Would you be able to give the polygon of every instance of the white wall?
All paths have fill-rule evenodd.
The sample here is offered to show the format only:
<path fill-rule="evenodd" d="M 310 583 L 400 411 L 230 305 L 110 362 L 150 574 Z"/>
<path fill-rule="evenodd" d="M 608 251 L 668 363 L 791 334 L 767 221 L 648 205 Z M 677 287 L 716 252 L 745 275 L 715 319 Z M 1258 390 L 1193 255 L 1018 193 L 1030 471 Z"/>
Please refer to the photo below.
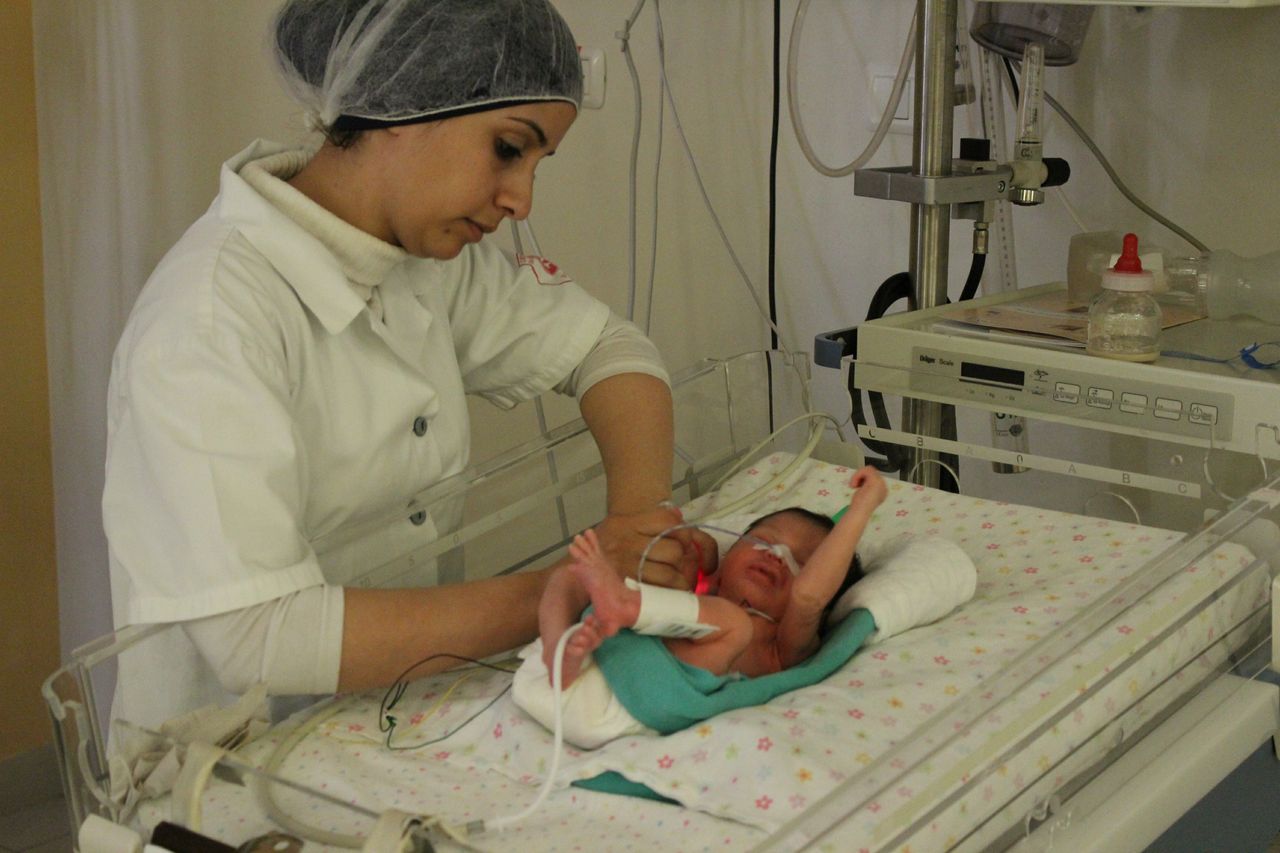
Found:
<path fill-rule="evenodd" d="M 86 338 L 115 340 L 127 306 L 108 302 L 88 334 L 69 321 L 68 282 L 93 276 L 100 257 L 126 251 L 125 271 L 137 282 L 216 191 L 216 166 L 253 136 L 299 138 L 299 118 L 280 94 L 261 48 L 270 7 L 255 0 L 213 0 L 175 4 L 48 1 L 36 5 L 43 171 L 73 177 L 84 152 L 102 149 L 117 163 L 116 177 L 94 186 L 46 184 L 47 261 L 64 650 L 107 630 L 105 551 L 98 518 L 104 428 L 88 414 L 106 394 L 104 353 L 83 350 Z M 1280 248 L 1280 183 L 1274 167 L 1280 139 L 1280 8 L 1235 11 L 1141 10 L 1126 6 L 1098 10 L 1079 65 L 1048 71 L 1047 86 L 1086 125 L 1138 193 L 1211 245 L 1250 255 Z M 663 4 L 668 71 L 690 141 L 731 240 L 756 287 L 764 285 L 773 5 L 765 0 L 683 0 Z M 810 349 L 813 334 L 860 320 L 876 284 L 907 266 L 907 206 L 853 197 L 851 179 L 823 179 L 804 162 L 784 116 L 779 155 L 778 278 L 783 332 L 796 348 Z M 626 185 L 632 116 L 631 88 L 614 34 L 635 5 L 633 0 L 558 0 L 581 43 L 605 48 L 610 81 L 604 110 L 584 113 L 558 155 L 540 169 L 534 219 L 543 249 L 619 311 L 626 309 Z M 668 113 L 662 163 L 657 291 L 652 334 L 673 368 L 762 346 L 769 339 L 705 211 Z M 868 67 L 896 65 L 914 3 L 909 0 L 815 0 L 809 13 L 801 71 L 805 117 L 817 148 L 829 161 L 842 161 L 860 150 L 869 134 Z M 1065 190 L 1093 228 L 1154 229 L 1117 194 L 1061 123 L 1050 122 L 1046 151 L 1070 160 L 1075 174 Z M 1019 275 L 1025 285 L 1063 277 L 1071 220 L 1051 195 L 1049 204 L 1015 214 Z M 640 175 L 640 275 L 647 276 L 657 73 L 652 4 L 634 28 L 633 49 L 644 80 L 645 118 Z M 110 234 L 57 234 L 67 208 L 86 199 L 107 206 L 134 189 L 130 180 L 161 188 L 166 203 Z M 166 116 L 157 133 L 142 136 L 127 116 L 99 115 L 86 74 L 106 92 L 113 84 L 133 87 L 137 109 Z M 90 18 L 139 9 L 121 49 L 93 42 Z M 531 423 L 527 409 L 503 417 L 478 407 L 479 453 L 507 434 L 510 422 Z M 909 164 L 910 137 L 895 134 L 873 164 Z M 819 400 L 831 407 L 843 406 L 836 376 L 819 375 Z M 782 2 L 783 56 L 796 4 Z M 967 246 L 969 223 L 954 224 L 953 246 Z M 955 294 L 968 260 L 952 263 Z M 77 409 L 58 396 L 70 387 L 82 402 Z M 147 60 L 129 59 L 145 44 Z"/>
<path fill-rule="evenodd" d="M 1093 137 L 1135 193 L 1210 246 L 1251 256 L 1280 249 L 1280 179 L 1273 167 L 1280 142 L 1280 8 L 1239 10 L 1156 9 L 1122 6 L 1097 8 L 1078 64 L 1046 70 L 1046 87 Z M 684 0 L 663 5 L 669 73 L 712 195 L 753 278 L 764 285 L 772 3 L 762 1 Z M 782 329 L 793 346 L 810 350 L 814 334 L 861 321 L 872 292 L 884 278 L 907 267 L 909 206 L 853 196 L 853 178 L 823 178 L 805 162 L 786 116 L 785 89 L 779 148 L 777 275 Z M 759 345 L 767 339 L 708 221 L 669 121 L 663 159 L 662 222 L 655 338 L 676 367 L 696 357 Z M 915 3 L 815 0 L 809 7 L 799 68 L 802 113 L 812 142 L 827 163 L 840 166 L 862 150 L 874 120 L 868 82 L 870 69 L 896 68 Z M 1042 206 L 1013 210 L 1019 282 L 1027 286 L 1065 278 L 1069 238 L 1079 230 L 1061 199 L 1069 200 L 1089 230 L 1137 230 L 1176 250 L 1192 249 L 1125 200 L 1066 123 L 1049 111 L 1045 153 L 1069 160 L 1074 176 Z M 623 199 L 615 197 L 599 208 L 576 160 L 555 163 L 576 174 L 558 175 L 537 216 L 566 230 L 543 245 L 575 256 L 567 263 L 594 284 L 617 288 L 607 263 L 622 248 Z M 585 113 L 574 133 L 575 158 L 588 147 L 593 166 L 620 188 L 630 122 L 629 84 L 611 36 L 634 3 L 564 2 L 562 6 L 582 42 L 609 46 L 609 100 L 604 113 Z M 635 53 L 646 79 L 647 108 L 655 98 L 652 8 L 646 7 L 634 32 Z M 951 294 L 957 295 L 967 270 L 971 223 L 952 222 Z M 847 412 L 846 396 L 834 371 L 815 370 L 816 402 L 833 412 Z M 891 134 L 871 165 L 907 165 L 912 155 L 910 134 Z M 654 123 L 647 109 L 642 201 L 647 203 Z M 1062 430 L 1032 429 L 1033 452 L 1064 440 Z M 1097 487 L 1073 480 L 1064 508 L 1077 508 Z M 782 2 L 782 62 L 797 3 Z M 573 204 L 601 212 L 592 230 L 579 227 Z M 970 132 L 966 109 L 955 116 L 956 137 Z M 1001 488 L 1036 488 L 1035 483 L 1004 477 Z M 568 207 L 544 215 L 563 189 Z M 714 318 L 723 320 L 708 338 L 698 325 Z M 963 2 L 961 14 L 966 23 L 974 3 Z"/>
<path fill-rule="evenodd" d="M 1249 256 L 1280 249 L 1280 184 L 1274 165 L 1280 142 L 1280 8 L 1219 10 L 1099 6 L 1077 65 L 1046 69 L 1046 87 L 1084 126 L 1137 194 L 1215 249 L 1228 249 Z M 663 5 L 668 69 L 695 153 L 734 244 L 758 285 L 765 280 L 772 3 L 762 1 L 684 0 Z M 809 349 L 815 333 L 860 320 L 875 286 L 907 265 L 909 209 L 906 205 L 854 197 L 851 178 L 823 178 L 805 162 L 787 119 L 785 90 L 779 152 L 778 281 L 783 330 L 793 345 Z M 566 156 L 548 164 L 535 214 L 543 244 L 619 307 L 625 304 L 618 274 L 625 243 L 625 171 L 631 119 L 630 87 L 614 34 L 634 3 L 560 0 L 581 42 L 607 48 L 610 86 L 605 110 L 584 113 L 565 147 Z M 753 310 L 711 226 L 668 118 L 663 156 L 658 294 L 654 336 L 673 365 L 761 343 L 767 336 L 752 324 Z M 870 135 L 869 69 L 896 65 L 915 3 L 814 0 L 807 15 L 800 68 L 801 109 L 813 144 L 828 163 L 843 164 L 859 151 Z M 1178 250 L 1191 248 L 1126 202 L 1065 123 L 1049 113 L 1045 153 L 1069 159 L 1074 175 L 1062 190 L 1092 230 L 1139 230 Z M 1044 205 L 1014 211 L 1019 280 L 1024 286 L 1064 278 L 1069 237 L 1078 230 L 1055 192 Z M 656 80 L 652 8 L 645 8 L 635 28 L 632 45 L 646 83 L 645 139 L 641 155 L 641 274 L 646 271 Z M 967 269 L 968 221 L 953 225 L 952 294 L 956 293 Z M 892 133 L 871 165 L 906 165 L 912 160 L 909 135 Z M 782 2 L 783 62 L 796 3 Z M 966 114 L 958 110 L 955 133 L 967 131 Z M 840 396 L 834 390 L 822 396 L 836 406 Z"/>
<path fill-rule="evenodd" d="M 1094 16 L 1079 64 L 1046 70 L 1046 87 L 1088 131 L 1137 194 L 1213 248 L 1232 250 L 1250 256 L 1280 249 L 1280 180 L 1275 165 L 1280 146 L 1280 8 L 1243 10 L 1099 8 Z M 787 133 L 780 252 L 787 273 L 786 324 L 800 341 L 831 325 L 860 320 L 872 290 L 887 274 L 907 268 L 907 206 L 852 197 L 851 179 L 823 179 L 807 167 Z M 814 2 L 805 29 L 805 94 L 814 91 L 814 103 L 805 107 L 815 126 L 824 109 L 850 115 L 841 128 L 831 128 L 822 151 L 830 161 L 855 150 L 866 136 L 866 62 L 891 63 L 913 3 Z M 1063 191 L 1092 230 L 1139 230 L 1175 248 L 1190 248 L 1125 201 L 1065 123 L 1051 115 L 1046 132 L 1046 154 L 1068 158 L 1074 174 Z M 1042 207 L 1014 209 L 1019 282 L 1026 286 L 1065 278 L 1068 240 L 1078 230 L 1054 192 Z M 951 294 L 956 296 L 966 272 L 970 222 L 952 223 Z M 874 165 L 909 165 L 911 153 L 905 137 L 891 137 L 893 150 L 877 156 Z M 967 127 L 963 111 L 956 112 L 957 137 Z M 837 70 L 848 70 L 843 87 Z"/>

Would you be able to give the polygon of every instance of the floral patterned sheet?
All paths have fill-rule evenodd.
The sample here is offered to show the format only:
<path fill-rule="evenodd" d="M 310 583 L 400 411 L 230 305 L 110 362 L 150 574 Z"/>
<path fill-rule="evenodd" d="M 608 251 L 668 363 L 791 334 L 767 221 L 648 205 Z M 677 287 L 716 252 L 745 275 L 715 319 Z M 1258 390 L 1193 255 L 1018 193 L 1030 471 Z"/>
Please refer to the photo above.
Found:
<path fill-rule="evenodd" d="M 875 760 L 896 744 L 921 737 L 917 729 L 960 698 L 990 687 L 985 681 L 1117 585 L 1182 535 L 1173 532 L 961 496 L 894 481 L 864 537 L 864 553 L 905 532 L 950 538 L 972 557 L 980 572 L 976 598 L 951 616 L 868 647 L 827 680 L 759 706 L 726 713 L 672 736 L 622 738 L 594 751 L 563 750 L 555 792 L 539 810 L 508 833 L 486 835 L 477 841 L 483 850 L 745 850 L 859 773 L 878 793 L 865 799 L 829 850 L 909 850 L 982 847 L 1025 812 L 1029 799 L 1051 790 L 1092 759 L 1081 745 L 1098 743 L 1117 715 L 1150 716 L 1132 700 L 1166 679 L 1165 694 L 1189 689 L 1193 675 L 1167 676 L 1266 596 L 1265 573 L 1236 585 L 1218 609 L 1187 617 L 1186 602 L 1240 574 L 1251 558 L 1242 547 L 1226 544 L 1176 578 L 1174 591 L 1132 610 L 1120 624 L 1108 625 L 1066 663 L 1043 672 L 1011 702 L 950 742 L 940 742 L 925 765 L 899 771 Z M 511 702 L 506 673 L 477 670 L 415 682 L 395 706 L 396 728 L 390 736 L 379 728 L 381 692 L 352 701 L 292 751 L 282 772 L 345 800 L 435 814 L 457 823 L 517 813 L 532 801 L 551 761 L 552 736 Z M 751 510 L 717 518 L 716 509 L 755 491 L 791 460 L 780 453 L 733 477 L 714 498 L 694 501 L 685 514 L 738 530 L 763 512 L 794 503 L 831 514 L 847 503 L 849 469 L 809 459 L 751 503 Z M 682 807 L 566 787 L 570 782 L 613 770 L 678 802 Z M 1165 634 L 1168 653 L 1113 678 L 1108 675 L 1145 638 Z M 1049 727 L 1043 721 L 1069 704 L 1072 713 Z M 896 779 L 891 788 L 875 788 L 873 774 Z M 248 747 L 261 755 L 271 748 L 270 740 Z M 1091 687 L 1099 691 L 1087 703 L 1079 700 Z M 982 824 L 1002 809 L 1010 817 Z"/>

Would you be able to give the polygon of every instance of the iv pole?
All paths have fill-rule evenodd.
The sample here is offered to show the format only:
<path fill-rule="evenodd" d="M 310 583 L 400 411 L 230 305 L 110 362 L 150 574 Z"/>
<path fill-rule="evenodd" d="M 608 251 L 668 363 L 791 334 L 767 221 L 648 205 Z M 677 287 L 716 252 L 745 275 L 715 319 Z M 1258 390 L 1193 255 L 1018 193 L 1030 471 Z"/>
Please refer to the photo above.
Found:
<path fill-rule="evenodd" d="M 913 174 L 922 177 L 946 177 L 952 173 L 957 0 L 917 0 L 917 18 L 921 23 L 916 51 L 915 112 L 917 120 L 913 130 Z M 912 276 L 916 309 L 923 309 L 941 304 L 947 292 L 950 222 L 950 203 L 912 202 L 910 272 Z M 919 435 L 941 436 L 942 404 L 908 398 L 903 401 L 903 425 L 907 432 Z M 906 477 L 917 483 L 937 488 L 941 471 L 937 452 L 917 447 L 911 449 Z"/>
<path fill-rule="evenodd" d="M 913 159 L 912 166 L 856 169 L 853 193 L 858 196 L 911 203 L 910 266 L 915 311 L 944 305 L 947 293 L 951 217 L 974 220 L 974 255 L 986 254 L 989 225 L 996 214 L 996 203 L 1003 200 L 1022 206 L 1042 203 L 1045 187 L 1061 185 L 1071 174 L 1065 159 L 1043 157 L 1037 116 L 1040 112 L 1032 86 L 1024 86 L 1019 106 L 1019 151 L 1009 163 L 991 162 L 989 142 L 980 139 L 962 141 L 960 158 L 953 157 L 957 15 L 959 0 L 917 0 L 918 37 L 915 56 L 917 72 L 914 95 Z M 944 410 L 940 403 L 904 397 L 902 423 L 907 435 L 941 437 Z M 943 466 L 938 452 L 924 449 L 919 442 L 908 449 L 903 479 L 936 488 L 940 485 Z M 1042 69 L 1043 53 L 1039 44 L 1027 44 L 1024 64 Z"/>

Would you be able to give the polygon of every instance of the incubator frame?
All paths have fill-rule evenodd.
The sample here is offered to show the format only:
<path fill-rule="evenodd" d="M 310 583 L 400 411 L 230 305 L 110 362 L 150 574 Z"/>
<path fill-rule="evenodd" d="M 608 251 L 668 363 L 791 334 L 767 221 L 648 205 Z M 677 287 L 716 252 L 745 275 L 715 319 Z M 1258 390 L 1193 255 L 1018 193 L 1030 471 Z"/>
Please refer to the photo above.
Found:
<path fill-rule="evenodd" d="M 411 569 L 434 568 L 440 582 L 511 573 L 550 564 L 562 554 L 574 534 L 596 522 L 604 499 L 603 467 L 593 437 L 580 418 L 469 467 L 419 493 L 406 510 L 344 529 L 316 543 L 318 552 L 341 546 L 421 511 L 449 516 L 462 506 L 461 522 L 430 544 L 371 569 L 359 582 L 368 586 L 388 585 Z M 798 416 L 809 376 L 808 355 L 767 351 L 704 361 L 673 376 L 673 398 L 679 412 L 672 480 L 673 500 L 682 504 L 704 493 L 750 454 L 761 455 L 781 448 L 797 453 L 823 433 L 813 418 Z M 163 642 L 164 633 L 181 628 L 164 624 L 129 626 L 73 650 L 67 663 L 48 677 L 41 688 L 53 722 L 55 744 L 71 826 L 79 828 L 91 814 L 113 821 L 118 817 L 105 794 L 108 775 L 106 718 L 97 708 L 116 657 L 143 642 Z M 228 775 L 256 775 L 242 767 L 227 766 Z M 474 566 L 486 566 L 483 572 L 467 571 Z"/>

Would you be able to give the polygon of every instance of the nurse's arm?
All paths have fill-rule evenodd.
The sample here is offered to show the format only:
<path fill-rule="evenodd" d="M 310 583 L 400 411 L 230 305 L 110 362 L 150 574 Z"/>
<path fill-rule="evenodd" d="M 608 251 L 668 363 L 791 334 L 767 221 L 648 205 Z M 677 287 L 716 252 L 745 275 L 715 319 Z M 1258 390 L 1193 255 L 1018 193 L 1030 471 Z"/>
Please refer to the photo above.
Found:
<path fill-rule="evenodd" d="M 607 482 L 607 512 L 611 515 L 627 515 L 650 510 L 671 496 L 670 486 L 674 443 L 673 407 L 670 389 L 661 379 L 643 373 L 622 373 L 605 379 L 591 386 L 579 401 L 582 415 L 600 450 Z"/>
<path fill-rule="evenodd" d="M 595 528 L 613 565 L 625 567 L 625 574 L 635 576 L 640 557 L 655 535 L 683 521 L 677 510 L 658 505 L 669 500 L 674 448 L 673 405 L 668 383 L 645 373 L 620 373 L 593 384 L 580 399 L 580 409 L 600 451 L 607 482 L 607 517 Z M 714 557 L 714 541 L 700 531 L 683 530 L 651 545 L 644 570 L 645 582 L 691 590 L 698 573 L 700 559 L 709 560 Z M 700 568 L 713 569 L 711 564 Z"/>
<path fill-rule="evenodd" d="M 344 617 L 338 691 L 350 692 L 391 685 L 408 667 L 432 655 L 444 653 L 477 659 L 504 652 L 532 640 L 537 634 L 539 601 L 550 571 L 544 570 L 463 583 L 414 589 L 344 588 Z M 429 661 L 412 672 L 413 679 L 457 666 L 464 661 L 446 657 Z"/>

